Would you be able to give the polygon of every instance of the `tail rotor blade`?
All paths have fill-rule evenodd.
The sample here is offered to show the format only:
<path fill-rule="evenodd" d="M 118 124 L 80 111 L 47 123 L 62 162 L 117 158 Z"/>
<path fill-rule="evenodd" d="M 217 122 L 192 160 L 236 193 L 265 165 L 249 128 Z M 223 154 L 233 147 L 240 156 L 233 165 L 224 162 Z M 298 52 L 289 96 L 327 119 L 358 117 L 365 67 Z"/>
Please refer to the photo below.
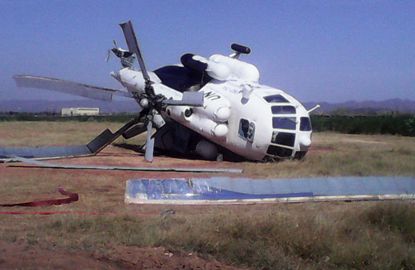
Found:
<path fill-rule="evenodd" d="M 145 160 L 149 162 L 151 162 L 153 161 L 154 143 L 154 138 L 152 138 L 152 120 L 150 119 L 147 124 L 147 136 L 146 143 L 145 156 Z"/>
<path fill-rule="evenodd" d="M 146 81 L 150 81 L 150 78 L 147 72 L 141 52 L 139 48 L 138 41 L 135 34 L 131 21 L 126 21 L 128 22 L 122 23 L 120 25 L 124 34 L 129 51 L 135 53 L 137 57 L 138 62 L 144 78 Z"/>
<path fill-rule="evenodd" d="M 111 50 L 108 50 L 107 53 L 107 55 L 105 59 L 105 62 L 108 62 L 111 56 Z"/>

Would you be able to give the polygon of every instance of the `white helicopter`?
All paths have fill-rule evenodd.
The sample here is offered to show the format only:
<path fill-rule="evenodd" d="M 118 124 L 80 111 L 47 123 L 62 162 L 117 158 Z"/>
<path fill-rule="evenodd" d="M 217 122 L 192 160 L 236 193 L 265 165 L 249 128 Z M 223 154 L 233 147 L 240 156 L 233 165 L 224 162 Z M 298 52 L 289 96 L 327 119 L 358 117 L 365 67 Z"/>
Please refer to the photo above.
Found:
<path fill-rule="evenodd" d="M 18 86 L 47 89 L 102 100 L 112 100 L 113 94 L 135 99 L 139 105 L 139 115 L 113 134 L 108 129 L 87 145 L 89 151 L 94 154 L 122 135 L 126 140 L 147 131 L 145 159 L 152 162 L 154 148 L 161 152 L 176 154 L 194 154 L 204 159 L 217 160 L 227 157 L 257 161 L 265 161 L 304 157 L 310 147 L 312 131 L 309 114 L 317 106 L 307 111 L 298 100 L 281 90 L 259 84 L 259 71 L 255 66 L 239 59 L 240 54 L 250 54 L 250 48 L 232 43 L 233 54 L 227 56 L 216 54 L 206 58 L 188 53 L 181 57 L 181 64 L 162 67 L 152 72 L 147 70 L 135 35 L 131 21 L 120 24 L 128 46 L 127 51 L 116 46 L 110 51 L 121 60 L 122 69 L 110 74 L 127 90 L 117 90 L 92 86 L 58 79 L 17 74 L 14 78 Z M 68 156 L 82 155 L 82 150 L 70 150 Z M 133 63 L 136 57 L 141 71 L 134 70 Z M 30 157 L 37 157 L 36 153 L 31 153 Z M 65 151 L 61 156 L 69 152 L 67 147 Z M 153 135 L 153 126 L 156 131 Z"/>

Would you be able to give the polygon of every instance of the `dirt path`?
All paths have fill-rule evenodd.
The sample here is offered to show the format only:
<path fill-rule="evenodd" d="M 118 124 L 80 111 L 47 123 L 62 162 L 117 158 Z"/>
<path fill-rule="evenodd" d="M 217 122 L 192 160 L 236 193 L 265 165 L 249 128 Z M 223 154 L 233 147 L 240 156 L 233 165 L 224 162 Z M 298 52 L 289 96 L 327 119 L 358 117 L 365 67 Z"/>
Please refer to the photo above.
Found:
<path fill-rule="evenodd" d="M 4 241 L 0 241 L 0 269 L 206 269 L 210 270 L 215 269 L 240 269 L 225 265 L 215 260 L 207 260 L 199 257 L 193 254 L 183 254 L 173 253 L 163 248 L 115 247 L 111 247 L 103 253 L 99 252 L 82 252 L 78 251 L 74 252 L 58 249 L 45 249 L 22 242 L 9 243 Z"/>

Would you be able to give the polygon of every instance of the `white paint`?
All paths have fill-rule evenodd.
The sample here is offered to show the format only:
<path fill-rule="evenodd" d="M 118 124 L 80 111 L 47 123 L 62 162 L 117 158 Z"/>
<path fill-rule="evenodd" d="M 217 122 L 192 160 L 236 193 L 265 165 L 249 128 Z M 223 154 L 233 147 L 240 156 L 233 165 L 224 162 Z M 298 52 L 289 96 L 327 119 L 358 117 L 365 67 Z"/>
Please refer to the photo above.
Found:
<path fill-rule="evenodd" d="M 219 124 L 213 129 L 213 133 L 216 137 L 221 138 L 225 137 L 226 136 L 228 132 L 228 128 L 226 124 Z"/>
<path fill-rule="evenodd" d="M 207 73 L 214 79 L 198 91 L 204 92 L 204 106 L 192 108 L 193 112 L 190 116 L 186 117 L 185 112 L 190 107 L 184 106 L 170 106 L 166 108 L 166 112 L 162 112 L 162 117 L 168 117 L 198 133 L 207 139 L 226 148 L 231 151 L 248 159 L 255 160 L 262 160 L 267 156 L 272 156 L 267 152 L 270 146 L 283 148 L 287 151 L 292 151 L 291 158 L 298 151 L 307 151 L 311 144 L 311 131 L 300 131 L 301 116 L 308 118 L 309 114 L 302 104 L 294 98 L 281 90 L 259 84 L 259 71 L 254 65 L 222 55 L 212 55 L 209 59 L 199 56 L 194 56 L 193 59 L 208 64 Z M 144 93 L 144 80 L 141 72 L 125 68 L 112 76 L 120 81 L 132 94 L 139 95 Z M 148 72 L 153 84 L 155 94 L 161 94 L 168 98 L 179 100 L 183 97 L 182 93 L 163 85 L 154 72 Z M 271 142 L 274 130 L 275 132 L 296 133 L 294 146 L 277 145 Z M 273 128 L 273 117 L 280 118 L 288 117 L 295 120 L 295 129 L 289 130 L 279 127 Z M 247 134 L 240 132 L 241 119 L 245 119 L 255 130 L 252 140 L 243 137 Z M 272 114 L 271 106 L 290 106 L 295 108 L 296 114 Z M 282 102 L 269 103 L 263 98 L 271 95 L 280 95 L 288 101 Z"/>
<path fill-rule="evenodd" d="M 207 64 L 207 68 L 206 71 L 210 77 L 220 81 L 235 80 L 240 80 L 248 82 L 259 82 L 259 72 L 257 68 L 253 65 L 231 57 L 216 54 L 207 59 L 198 55 L 194 55 L 193 58 L 195 60 Z"/>
<path fill-rule="evenodd" d="M 218 54 L 214 54 L 209 59 L 209 65 L 212 63 L 223 66 L 227 67 L 230 71 L 230 73 L 226 79 L 228 80 L 232 79 L 253 82 L 259 82 L 259 72 L 257 68 L 253 65 L 242 61 L 241 60 Z"/>

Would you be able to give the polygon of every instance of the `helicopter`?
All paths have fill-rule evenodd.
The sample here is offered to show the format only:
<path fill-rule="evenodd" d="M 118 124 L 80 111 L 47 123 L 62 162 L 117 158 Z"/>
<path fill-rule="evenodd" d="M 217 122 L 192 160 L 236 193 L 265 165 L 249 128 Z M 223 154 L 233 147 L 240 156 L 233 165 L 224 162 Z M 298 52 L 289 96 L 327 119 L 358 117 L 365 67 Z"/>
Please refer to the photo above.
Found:
<path fill-rule="evenodd" d="M 129 139 L 146 132 L 146 141 L 143 147 L 145 160 L 153 161 L 154 151 L 176 155 L 184 155 L 188 154 L 209 160 L 223 160 L 224 157 L 237 160 L 270 161 L 285 159 L 302 159 L 310 148 L 312 129 L 309 113 L 319 107 L 308 110 L 295 98 L 281 90 L 258 83 L 260 74 L 256 66 L 239 59 L 241 55 L 248 55 L 251 51 L 249 47 L 234 43 L 230 46 L 234 53 L 228 56 L 215 54 L 207 58 L 198 55 L 187 53 L 181 56 L 180 64 L 164 66 L 153 71 L 147 70 L 131 21 L 120 23 L 128 49 L 121 49 L 114 40 L 114 46 L 108 53 L 108 59 L 111 54 L 119 58 L 122 68 L 109 74 L 123 86 L 122 90 L 105 88 L 53 78 L 28 75 L 15 75 L 16 86 L 52 90 L 94 99 L 110 101 L 115 96 L 121 96 L 133 99 L 137 102 L 137 116 L 114 133 L 106 130 L 87 145 L 87 151 L 76 149 L 50 150 L 40 154 L 31 152 L 30 157 L 44 157 L 48 155 L 73 156 L 97 153 L 120 136 Z M 133 66 L 137 59 L 139 70 Z M 11 149 L 4 156 L 10 156 Z"/>

